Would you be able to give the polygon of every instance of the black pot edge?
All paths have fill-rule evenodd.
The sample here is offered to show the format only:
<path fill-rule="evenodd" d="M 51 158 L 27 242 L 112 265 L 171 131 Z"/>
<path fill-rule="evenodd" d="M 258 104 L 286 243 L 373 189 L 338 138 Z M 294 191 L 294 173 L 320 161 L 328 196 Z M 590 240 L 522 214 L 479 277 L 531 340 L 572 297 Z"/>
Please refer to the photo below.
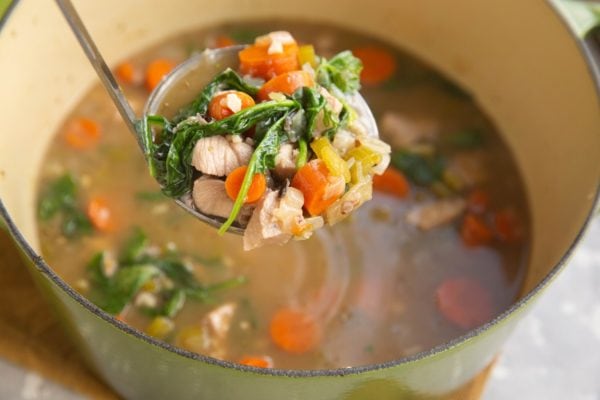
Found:
<path fill-rule="evenodd" d="M 34 264 L 39 271 L 82 306 L 104 320 L 136 338 L 181 356 L 224 368 L 251 372 L 269 376 L 286 376 L 294 378 L 302 378 L 353 375 L 385 369 L 422 360 L 429 357 L 440 354 L 463 343 L 475 338 L 503 322 L 510 316 L 526 305 L 555 278 L 565 266 L 590 225 L 596 206 L 600 204 L 600 176 L 592 206 L 578 234 L 558 262 L 542 280 L 526 295 L 492 320 L 466 334 L 426 351 L 420 352 L 415 355 L 387 362 L 365 366 L 323 370 L 301 370 L 267 369 L 246 366 L 193 353 L 152 338 L 107 314 L 67 285 L 46 263 L 41 256 L 36 253 L 20 232 L 0 199 L 0 217 L 5 223 L 10 233 L 23 252 Z M 590 40 L 582 40 L 573 32 L 564 16 L 547 0 L 548 6 L 554 10 L 577 43 L 579 48 L 587 62 L 591 77 L 595 81 L 599 105 L 600 98 L 600 46 Z M 0 21 L 0 32 L 12 12 L 22 0 L 13 0 Z"/>

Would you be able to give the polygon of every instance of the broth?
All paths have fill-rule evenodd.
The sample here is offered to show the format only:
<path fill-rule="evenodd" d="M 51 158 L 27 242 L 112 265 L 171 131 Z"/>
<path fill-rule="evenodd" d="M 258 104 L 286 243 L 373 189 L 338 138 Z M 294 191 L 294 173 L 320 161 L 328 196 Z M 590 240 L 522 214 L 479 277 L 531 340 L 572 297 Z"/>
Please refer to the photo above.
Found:
<path fill-rule="evenodd" d="M 188 300 L 174 318 L 174 329 L 163 338 L 189 350 L 233 361 L 255 355 L 266 356 L 275 368 L 316 369 L 363 365 L 388 361 L 426 350 L 456 337 L 499 314 L 517 299 L 527 263 L 528 219 L 525 192 L 515 162 L 498 133 L 472 99 L 446 79 L 407 54 L 376 39 L 337 27 L 296 21 L 261 21 L 229 24 L 199 30 L 169 40 L 131 57 L 131 64 L 138 70 L 160 56 L 180 63 L 193 51 L 212 45 L 226 37 L 245 43 L 257 34 L 285 28 L 303 43 L 314 43 L 317 53 L 328 57 L 341 50 L 373 45 L 392 54 L 397 66 L 394 75 L 378 85 L 365 85 L 362 91 L 380 124 L 380 135 L 399 151 L 398 142 L 408 141 L 398 125 L 420 137 L 408 146 L 414 154 L 439 154 L 447 172 L 455 165 L 463 165 L 461 182 L 445 173 L 432 183 L 411 186 L 410 195 L 404 199 L 379 192 L 347 221 L 319 231 L 310 240 L 291 242 L 281 247 L 269 246 L 248 252 L 242 251 L 241 238 L 233 235 L 219 236 L 215 229 L 196 221 L 159 192 L 159 188 L 148 173 L 143 156 L 102 87 L 96 86 L 88 92 L 66 119 L 49 150 L 39 179 L 40 197 L 44 196 L 52 182 L 69 171 L 78 185 L 78 207 L 99 196 L 108 200 L 115 225 L 105 232 L 66 236 L 59 217 L 39 222 L 42 254 L 59 275 L 85 296 L 91 291 L 88 264 L 96 252 L 108 250 L 116 254 L 136 226 L 145 232 L 154 246 L 188 255 L 195 279 L 206 285 L 241 276 L 247 278 L 244 284 L 219 291 L 207 301 Z M 465 205 L 446 223 L 431 229 L 422 229 L 407 221 L 407 216 L 422 206 L 467 197 L 484 192 L 491 199 L 486 211 L 472 210 L 472 201 L 466 201 L 468 212 L 494 226 L 493 236 L 484 243 L 465 243 Z M 318 346 L 302 353 L 287 352 L 270 339 L 269 327 L 272 316 L 283 307 L 305 310 L 316 322 L 321 332 Z M 75 150 L 65 142 L 65 133 L 73 119 L 83 116 L 92 118 L 100 124 L 102 135 L 94 149 Z M 478 300 L 476 291 L 458 300 L 449 295 L 450 306 L 444 303 L 445 289 L 456 295 L 456 282 L 477 282 L 490 300 L 489 310 L 468 320 L 456 315 L 455 306 L 473 307 Z M 130 304 L 118 317 L 143 332 L 155 317 Z M 134 84 L 124 86 L 127 96 L 139 115 L 149 92 L 134 78 Z M 227 329 L 206 332 L 206 315 L 214 315 L 216 309 Z M 216 335 L 210 347 L 193 340 L 193 332 Z M 513 228 L 518 220 L 518 233 L 507 238 L 502 227 Z M 473 144 L 467 140 L 475 136 L 457 136 L 456 132 L 478 132 Z M 442 282 L 455 282 L 442 289 Z"/>

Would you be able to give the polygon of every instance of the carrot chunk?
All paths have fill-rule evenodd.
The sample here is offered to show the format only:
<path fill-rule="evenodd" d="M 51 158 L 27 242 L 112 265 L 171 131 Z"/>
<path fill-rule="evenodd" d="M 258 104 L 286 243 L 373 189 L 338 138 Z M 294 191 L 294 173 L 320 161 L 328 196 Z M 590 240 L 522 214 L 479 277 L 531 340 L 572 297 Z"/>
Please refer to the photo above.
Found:
<path fill-rule="evenodd" d="M 353 49 L 352 53 L 362 61 L 363 65 L 363 69 L 361 73 L 361 82 L 368 85 L 377 85 L 391 78 L 395 72 L 397 67 L 397 63 L 395 57 L 388 50 L 378 47 L 367 46 Z"/>
<path fill-rule="evenodd" d="M 475 214 L 482 214 L 489 210 L 490 200 L 488 193 L 482 189 L 475 189 L 470 192 L 467 198 L 467 209 Z"/>
<path fill-rule="evenodd" d="M 269 45 L 252 45 L 247 47 L 239 53 L 240 67 L 241 74 L 246 74 L 265 79 L 270 79 L 283 73 L 299 69 L 298 52 L 298 45 L 294 43 L 283 45 L 283 53 L 268 54 Z"/>
<path fill-rule="evenodd" d="M 343 194 L 345 187 L 343 177 L 333 177 L 322 160 L 316 159 L 309 162 L 297 171 L 292 180 L 291 186 L 301 191 L 304 196 L 304 207 L 311 216 L 316 216 L 321 214 Z"/>
<path fill-rule="evenodd" d="M 215 44 L 217 48 L 222 48 L 232 46 L 234 46 L 236 43 L 232 38 L 226 35 L 220 35 L 215 39 Z"/>
<path fill-rule="evenodd" d="M 218 94 L 213 97 L 209 105 L 209 115 L 216 120 L 220 120 L 230 116 L 240 110 L 251 107 L 255 105 L 254 99 L 246 93 L 239 91 L 231 90 L 229 91 L 225 91 Z M 234 108 L 239 106 L 239 109 Z"/>
<path fill-rule="evenodd" d="M 99 124 L 94 120 L 85 117 L 81 117 L 72 120 L 67 126 L 64 134 L 64 138 L 67 144 L 71 147 L 80 150 L 85 150 L 93 148 L 98 142 L 101 136 L 101 129 Z"/>
<path fill-rule="evenodd" d="M 521 225 L 517 217 L 514 212 L 508 209 L 504 209 L 494 213 L 493 220 L 494 229 L 499 240 L 503 242 L 512 243 L 518 242 L 521 238 L 523 234 Z"/>
<path fill-rule="evenodd" d="M 301 354 L 309 351 L 315 348 L 320 339 L 320 333 L 316 322 L 311 315 L 303 311 L 295 309 L 285 308 L 278 311 L 273 317 L 270 324 L 270 332 L 271 338 L 275 345 L 287 352 L 297 354 Z"/>
<path fill-rule="evenodd" d="M 239 360 L 238 363 L 244 365 L 251 366 L 259 368 L 273 368 L 273 362 L 271 358 L 267 356 L 245 356 Z"/>
<path fill-rule="evenodd" d="M 119 65 L 118 65 L 115 71 L 117 77 L 122 83 L 130 85 L 134 85 L 138 83 L 139 74 L 136 68 L 133 63 L 129 62 L 125 62 Z"/>
<path fill-rule="evenodd" d="M 470 247 L 475 247 L 489 244 L 492 240 L 494 235 L 493 232 L 483 219 L 471 213 L 467 213 L 464 217 L 460 232 L 463 242 L 466 245 Z"/>
<path fill-rule="evenodd" d="M 311 75 L 305 71 L 291 71 L 277 76 L 266 82 L 259 91 L 257 96 L 260 101 L 269 100 L 269 94 L 275 92 L 291 95 L 299 88 L 304 87 L 311 87 L 315 85 L 315 83 Z"/>
<path fill-rule="evenodd" d="M 175 67 L 175 63 L 168 59 L 156 59 L 149 64 L 146 69 L 145 80 L 146 88 L 150 91 L 154 90 L 161 80 L 166 75 Z"/>
<path fill-rule="evenodd" d="M 493 307 L 491 293 L 478 281 L 474 279 L 465 277 L 449 279 L 440 284 L 436 290 L 436 296 L 437 306 L 442 315 L 449 321 L 454 324 L 463 329 L 471 329 L 488 321 L 493 317 Z"/>
<path fill-rule="evenodd" d="M 409 183 L 402 172 L 392 167 L 388 167 L 382 175 L 373 175 L 373 186 L 374 190 L 401 198 L 404 198 L 408 196 L 410 189 Z"/>
<path fill-rule="evenodd" d="M 102 197 L 93 197 L 89 202 L 87 208 L 87 214 L 94 227 L 100 231 L 105 232 L 109 232 L 114 231 L 115 223 L 112 211 L 106 198 Z"/>
<path fill-rule="evenodd" d="M 242 185 L 248 166 L 240 166 L 232 171 L 227 177 L 225 183 L 225 188 L 228 195 L 232 200 L 236 200 Z M 266 179 L 264 175 L 260 173 L 256 173 L 253 178 L 244 203 L 251 203 L 255 202 L 261 198 L 266 189 Z"/>

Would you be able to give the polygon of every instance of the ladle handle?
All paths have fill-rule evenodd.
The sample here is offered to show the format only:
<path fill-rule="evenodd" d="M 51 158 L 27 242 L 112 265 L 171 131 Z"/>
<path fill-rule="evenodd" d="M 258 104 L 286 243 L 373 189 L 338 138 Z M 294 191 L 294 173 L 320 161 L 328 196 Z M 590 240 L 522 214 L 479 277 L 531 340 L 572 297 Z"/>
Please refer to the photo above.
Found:
<path fill-rule="evenodd" d="M 126 99 L 121 89 L 89 34 L 82 21 L 70 0 L 56 0 L 56 2 L 93 67 L 128 127 L 136 137 L 138 137 L 135 125 L 137 119 L 135 113 Z"/>

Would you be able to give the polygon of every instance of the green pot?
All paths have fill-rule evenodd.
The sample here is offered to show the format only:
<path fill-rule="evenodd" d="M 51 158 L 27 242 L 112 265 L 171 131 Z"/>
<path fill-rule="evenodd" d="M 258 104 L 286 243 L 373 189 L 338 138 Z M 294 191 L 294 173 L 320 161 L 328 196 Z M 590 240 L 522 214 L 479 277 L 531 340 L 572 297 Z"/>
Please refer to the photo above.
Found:
<path fill-rule="evenodd" d="M 116 62 L 168 35 L 229 19 L 285 16 L 328 21 L 384 38 L 414 53 L 469 89 L 498 126 L 513 151 L 523 175 L 532 212 L 532 246 L 523 299 L 492 321 L 453 341 L 409 358 L 365 367 L 330 370 L 300 371 L 252 369 L 182 351 L 146 336 L 107 315 L 68 287 L 40 258 L 35 215 L 35 185 L 46 148 L 62 118 L 97 79 L 53 2 L 22 1 L 12 4 L 0 27 L 0 119 L 5 122 L 0 137 L 0 216 L 26 256 L 31 274 L 50 300 L 88 362 L 106 382 L 125 398 L 154 399 L 176 398 L 205 399 L 431 399 L 459 389 L 489 364 L 512 330 L 543 290 L 565 265 L 593 213 L 600 182 L 600 121 L 597 67 L 587 63 L 586 56 L 594 57 L 594 38 L 580 40 L 556 11 L 560 9 L 578 22 L 577 34 L 585 33 L 595 22 L 593 13 L 579 2 L 530 0 L 478 1 L 392 0 L 373 3 L 355 1 L 333 2 L 306 0 L 292 4 L 265 0 L 249 1 L 222 0 L 217 4 L 202 1 L 106 0 L 101 2 L 79 1 L 76 5 L 108 61 Z M 0 11 L 8 4 L 0 0 Z"/>

